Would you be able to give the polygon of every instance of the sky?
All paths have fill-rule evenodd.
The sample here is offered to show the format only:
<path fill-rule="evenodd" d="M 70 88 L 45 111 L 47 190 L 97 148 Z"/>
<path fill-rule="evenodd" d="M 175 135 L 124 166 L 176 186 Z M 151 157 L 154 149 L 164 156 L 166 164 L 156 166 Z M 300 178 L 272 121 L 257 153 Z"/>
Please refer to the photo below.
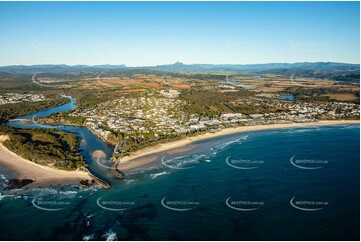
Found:
<path fill-rule="evenodd" d="M 324 61 L 360 64 L 360 9 L 359 2 L 0 2 L 0 65 L 69 64 L 69 65 L 82 64 L 94 65 L 101 64 L 124 64 L 128 66 L 145 66 L 169 64 L 179 61 L 188 64 L 202 63 L 213 64 L 245 64 L 285 62 L 315 62 Z"/>

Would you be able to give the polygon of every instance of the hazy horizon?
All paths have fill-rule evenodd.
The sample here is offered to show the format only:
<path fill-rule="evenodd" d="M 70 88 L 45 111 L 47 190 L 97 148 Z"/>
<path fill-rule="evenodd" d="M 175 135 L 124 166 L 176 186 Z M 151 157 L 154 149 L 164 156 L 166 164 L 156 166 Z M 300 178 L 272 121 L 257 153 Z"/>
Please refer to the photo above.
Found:
<path fill-rule="evenodd" d="M 178 63 L 186 65 L 257 65 L 278 64 L 288 64 L 309 63 L 336 63 L 343 64 L 356 65 L 360 65 L 360 63 L 348 63 L 342 62 L 324 61 L 320 61 L 310 62 L 306 61 L 294 62 L 279 62 L 257 63 L 249 63 L 241 64 L 237 63 L 233 64 L 227 63 L 185 63 L 181 61 L 177 61 L 173 63 L 169 63 L 150 65 L 143 65 L 129 66 L 125 64 L 121 63 L 117 63 L 113 64 L 106 63 L 94 64 L 95 65 L 89 64 L 84 64 L 82 63 L 74 64 L 58 63 L 60 64 L 54 63 L 48 63 L 32 64 L 26 65 L 28 64 L 7 65 L 0 65 L 0 67 L 13 66 L 33 66 L 50 65 L 54 65 L 79 66 L 108 66 L 106 65 L 113 66 L 124 65 L 124 66 L 132 68 L 132 67 L 136 68 L 137 67 L 149 67 L 167 65 L 173 65 L 177 63 Z"/>

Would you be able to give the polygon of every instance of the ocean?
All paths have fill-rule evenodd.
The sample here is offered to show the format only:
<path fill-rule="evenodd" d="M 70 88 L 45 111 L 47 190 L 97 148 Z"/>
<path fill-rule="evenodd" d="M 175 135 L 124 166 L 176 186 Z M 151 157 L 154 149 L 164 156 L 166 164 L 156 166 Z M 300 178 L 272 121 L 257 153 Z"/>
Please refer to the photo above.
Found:
<path fill-rule="evenodd" d="M 63 185 L 6 191 L 2 190 L 0 200 L 0 240 L 7 240 L 359 240 L 360 232 L 360 125 L 338 125 L 337 126 L 307 127 L 239 133 L 195 142 L 190 150 L 175 154 L 160 154 L 158 161 L 142 169 L 136 169 L 127 174 L 124 180 L 110 180 L 113 186 L 109 189 L 103 189 L 99 186 L 87 187 L 80 187 L 76 185 Z M 0 176 L 0 183 L 5 183 L 6 177 Z M 111 170 L 97 170 L 109 174 Z"/>

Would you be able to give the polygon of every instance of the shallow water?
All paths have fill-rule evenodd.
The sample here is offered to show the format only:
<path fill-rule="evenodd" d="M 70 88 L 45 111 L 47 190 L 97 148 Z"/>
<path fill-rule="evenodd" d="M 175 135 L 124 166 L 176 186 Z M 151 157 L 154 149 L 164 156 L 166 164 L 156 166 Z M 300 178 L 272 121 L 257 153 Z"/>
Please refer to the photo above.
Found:
<path fill-rule="evenodd" d="M 103 240 L 107 239 L 150 240 L 345 240 L 355 240 L 359 239 L 360 143 L 360 125 L 340 125 L 333 126 L 311 127 L 261 131 L 235 134 L 195 142 L 195 149 L 178 154 L 165 154 L 163 161 L 159 160 L 142 171 L 135 171 L 122 181 L 114 182 L 111 189 L 103 189 L 99 187 L 83 188 L 76 186 L 60 186 L 48 188 L 12 191 L 13 197 L 4 197 L 0 202 L 0 239 L 37 240 Z M 62 209 L 48 211 L 43 209 Z"/>
<path fill-rule="evenodd" d="M 24 119 L 29 119 L 33 121 L 30 123 L 23 123 L 19 121 L 13 121 L 6 123 L 10 126 L 21 128 L 50 128 L 64 131 L 76 134 L 79 139 L 81 140 L 80 145 L 80 152 L 85 158 L 90 170 L 96 175 L 109 182 L 113 180 L 116 181 L 116 179 L 113 179 L 110 169 L 102 167 L 97 161 L 98 160 L 92 158 L 92 153 L 97 150 L 102 150 L 105 154 L 107 160 L 111 157 L 114 147 L 101 139 L 93 133 L 86 127 L 68 126 L 62 126 L 42 125 L 37 123 L 35 118 L 40 117 L 44 117 L 54 113 L 63 112 L 74 110 L 77 106 L 75 105 L 76 99 L 68 96 L 62 96 L 65 98 L 69 98 L 70 102 L 60 106 L 37 112 L 38 113 L 31 114 L 16 118 L 15 120 Z"/>

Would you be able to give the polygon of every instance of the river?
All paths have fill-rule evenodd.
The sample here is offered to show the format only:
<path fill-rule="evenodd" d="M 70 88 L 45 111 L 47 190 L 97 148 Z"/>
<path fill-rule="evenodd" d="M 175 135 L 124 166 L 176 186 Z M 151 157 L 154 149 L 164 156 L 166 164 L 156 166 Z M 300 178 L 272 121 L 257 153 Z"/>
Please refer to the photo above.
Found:
<path fill-rule="evenodd" d="M 90 154 L 96 150 L 103 150 L 109 157 L 113 147 L 105 143 L 86 128 L 69 126 L 52 126 L 57 129 L 75 133 L 85 141 L 80 144 L 81 151 L 92 170 L 112 184 L 111 189 L 103 189 L 98 186 L 82 188 L 77 185 L 60 185 L 55 187 L 22 189 L 11 191 L 0 191 L 12 197 L 0 196 L 0 240 L 7 240 L 238 240 L 358 240 L 360 229 L 359 215 L 360 211 L 360 125 L 334 125 L 336 126 L 303 127 L 240 133 L 198 141 L 192 144 L 193 149 L 176 154 L 167 154 L 167 164 L 147 167 L 132 174 L 126 174 L 126 178 L 122 180 L 113 178 L 110 170 L 101 166 L 91 158 Z M 71 102 L 60 107 L 36 113 L 44 116 L 61 110 L 73 110 L 75 99 L 71 98 Z M 8 124 L 17 127 L 36 128 L 36 124 L 21 124 L 17 121 Z M 33 114 L 19 118 L 33 118 Z M 5 178 L 0 175 L 0 185 Z"/>
<path fill-rule="evenodd" d="M 79 150 L 80 148 L 80 153 L 85 159 L 88 165 L 88 169 L 94 174 L 109 183 L 113 183 L 117 181 L 111 173 L 111 170 L 107 167 L 101 164 L 101 160 L 97 162 L 97 159 L 92 157 L 93 152 L 100 150 L 104 152 L 106 156 L 105 160 L 109 160 L 114 150 L 114 146 L 106 142 L 101 139 L 87 128 L 86 127 L 72 126 L 68 125 L 64 126 L 60 126 L 46 125 L 37 124 L 34 119 L 40 117 L 44 117 L 56 113 L 69 111 L 74 110 L 77 106 L 75 105 L 76 99 L 70 96 L 61 95 L 64 98 L 69 98 L 70 102 L 67 103 L 60 106 L 44 110 L 31 114 L 15 118 L 11 121 L 7 122 L 7 125 L 18 128 L 50 128 L 67 132 L 73 133 L 80 139 Z M 25 119 L 30 120 L 34 121 L 30 123 L 20 122 Z"/>

